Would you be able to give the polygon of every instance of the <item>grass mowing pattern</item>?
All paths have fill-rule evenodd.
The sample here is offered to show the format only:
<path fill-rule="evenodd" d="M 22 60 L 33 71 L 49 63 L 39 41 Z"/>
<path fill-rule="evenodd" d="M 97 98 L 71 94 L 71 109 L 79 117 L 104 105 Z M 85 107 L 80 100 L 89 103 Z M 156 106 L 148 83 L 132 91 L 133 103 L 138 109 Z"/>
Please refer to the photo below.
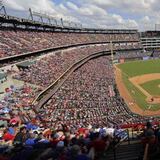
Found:
<path fill-rule="evenodd" d="M 129 78 L 140 75 L 155 73 L 160 73 L 160 59 L 156 60 L 152 60 L 142 61 L 138 61 L 128 62 L 123 64 L 119 64 L 118 66 L 121 70 L 122 71 L 122 75 L 123 81 L 129 92 L 132 96 L 137 104 L 144 110 L 148 109 L 150 105 L 146 101 L 146 96 L 136 87 L 129 81 Z M 152 104 L 150 110 L 155 111 L 160 109 L 160 105 L 158 104 Z M 157 87 L 158 89 L 158 86 Z"/>

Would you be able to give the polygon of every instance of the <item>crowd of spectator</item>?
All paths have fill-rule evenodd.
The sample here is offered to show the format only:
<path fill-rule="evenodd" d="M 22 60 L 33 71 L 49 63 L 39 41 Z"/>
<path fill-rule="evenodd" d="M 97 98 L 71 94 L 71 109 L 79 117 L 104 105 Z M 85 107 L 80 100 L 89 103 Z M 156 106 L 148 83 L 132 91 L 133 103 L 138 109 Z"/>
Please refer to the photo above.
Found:
<path fill-rule="evenodd" d="M 22 70 L 20 70 L 20 71 L 14 78 L 21 80 L 41 86 L 45 87 L 49 85 L 53 82 L 73 64 L 79 60 L 87 56 L 97 52 L 105 51 L 110 50 L 110 45 L 108 44 L 104 45 L 95 45 L 78 48 L 76 48 L 69 50 L 51 54 L 42 58 L 39 60 L 37 60 L 35 64 L 31 65 L 28 69 Z M 133 49 L 134 47 L 134 45 L 130 45 L 130 46 L 125 45 L 125 47 L 121 45 L 120 48 L 121 49 L 128 48 Z M 117 46 L 113 45 L 113 49 L 117 49 Z"/>
<path fill-rule="evenodd" d="M 88 126 L 89 124 L 94 125 L 98 124 L 101 125 L 108 126 L 116 124 L 120 125 L 122 124 L 143 123 L 145 118 L 132 114 L 127 108 L 123 100 L 118 93 L 115 86 L 115 82 L 114 78 L 113 69 L 110 58 L 106 56 L 90 61 L 84 65 L 72 74 L 69 78 L 54 95 L 41 109 L 40 107 L 39 113 L 43 118 L 48 126 L 54 125 L 53 127 L 57 128 L 62 122 L 73 128 L 81 126 Z"/>
<path fill-rule="evenodd" d="M 155 50 L 151 52 L 153 53 L 150 55 L 154 58 L 160 58 L 160 51 L 159 50 Z"/>
<path fill-rule="evenodd" d="M 141 58 L 142 59 L 144 57 L 150 57 L 151 55 L 151 53 L 149 52 L 145 52 L 138 50 L 136 51 L 120 51 L 116 52 L 115 57 L 115 59 L 126 59 L 124 58 L 128 59 Z"/>
<path fill-rule="evenodd" d="M 142 59 L 146 59 L 144 58 L 149 59 L 153 59 L 160 58 L 160 52 L 158 50 L 152 51 L 148 51 L 136 50 L 138 51 L 134 50 L 129 50 L 131 51 L 116 51 L 116 55 L 115 53 L 114 58 L 118 60 L 121 59 L 135 59 L 137 58 Z"/>
<path fill-rule="evenodd" d="M 34 117 L 35 115 L 34 111 L 32 109 L 32 102 L 37 94 L 40 92 L 40 89 L 31 86 L 26 84 L 22 85 L 23 86 L 17 87 L 12 85 L 4 90 L 6 91 L 0 101 L 0 120 L 5 120 L 0 122 L 5 124 L 9 120 L 17 121 L 17 117 L 18 117 L 18 121 L 21 119 L 25 120 L 29 120 L 30 117 Z M 19 117 L 20 115 L 20 119 Z"/>
<path fill-rule="evenodd" d="M 45 160 L 56 160 L 54 159 L 61 160 L 97 160 L 102 157 L 106 150 L 117 143 L 123 138 L 127 138 L 129 136 L 125 130 L 118 128 L 112 129 L 114 128 L 109 128 L 101 126 L 89 126 L 85 128 L 80 126 L 77 130 L 70 130 L 67 125 L 61 125 L 57 131 L 53 127 L 48 128 L 44 128 L 43 126 L 38 125 L 33 122 L 29 122 L 23 123 L 23 125 L 18 122 L 14 123 L 10 122 L 7 127 L 0 126 L 1 132 L 3 129 L 3 133 L 0 136 L 0 159 L 3 160 Z"/>
<path fill-rule="evenodd" d="M 45 160 L 49 159 L 66 160 L 98 160 L 99 156 L 107 150 L 111 145 L 115 143 L 115 139 L 116 132 L 124 131 L 118 127 L 140 124 L 141 126 L 148 118 L 133 114 L 130 111 L 116 89 L 116 85 L 114 77 L 114 70 L 110 56 L 105 56 L 91 60 L 73 72 L 65 82 L 51 98 L 41 108 L 32 106 L 32 102 L 37 94 L 41 91 L 38 86 L 47 87 L 58 78 L 74 63 L 87 56 L 96 52 L 111 50 L 110 44 L 104 45 L 93 45 L 85 47 L 80 47 L 72 49 L 51 53 L 36 60 L 37 61 L 26 69 L 20 69 L 14 78 L 25 82 L 23 86 L 19 87 L 11 86 L 6 89 L 4 97 L 0 102 L 0 155 L 0 159 L 7 160 L 27 160 L 32 159 Z M 18 30 L 16 31 L 8 30 L 0 30 L 1 41 L 0 46 L 0 57 L 5 57 L 48 48 L 75 44 L 104 42 L 115 41 L 128 41 L 131 43 L 113 44 L 113 49 L 119 50 L 124 49 L 132 49 L 141 48 L 141 44 L 139 44 L 137 34 L 92 34 L 37 32 Z M 115 58 L 124 58 L 142 56 L 145 54 L 138 51 L 133 53 L 129 52 L 124 54 L 124 52 L 117 52 Z M 120 137 L 116 137 L 119 139 L 128 134 L 125 132 Z M 36 84 L 37 88 L 27 84 Z M 157 121 L 156 117 L 151 120 Z M 147 135 L 145 131 L 143 135 Z M 136 42 L 129 41 L 138 41 Z"/>
<path fill-rule="evenodd" d="M 143 117 L 133 114 L 128 110 L 123 100 L 116 89 L 113 71 L 114 70 L 110 56 L 105 56 L 91 60 L 70 75 L 70 76 L 67 80 L 59 89 L 47 103 L 40 108 L 32 108 L 31 102 L 39 90 L 25 84 L 20 88 L 12 86 L 6 89 L 6 94 L 1 103 L 1 117 L 3 120 L 0 126 L 0 140 L 2 145 L 0 145 L 0 152 L 2 156 L 0 158 L 6 160 L 37 159 L 41 160 L 45 159 L 72 160 L 91 160 L 98 159 L 109 147 L 115 143 L 115 132 L 119 132 L 124 131 L 116 127 L 132 124 L 142 124 L 148 119 Z M 69 57 L 69 59 L 73 59 L 72 63 L 63 65 L 68 68 L 74 61 L 74 56 L 75 52 L 71 50 L 66 53 Z M 39 60 L 39 67 L 43 62 L 47 62 L 47 64 L 42 66 L 47 68 L 53 59 L 51 59 L 48 64 L 47 57 L 52 57 L 50 55 Z M 41 77 L 51 73 L 43 72 L 36 72 L 35 74 Z M 57 65 L 64 61 L 67 56 L 63 59 L 56 59 L 56 63 Z M 128 134 L 125 131 L 122 137 L 117 137 L 116 142 Z M 85 54 L 86 48 L 81 48 L 81 52 Z M 70 58 L 69 53 L 73 52 L 74 54 Z M 59 54 L 61 58 L 63 53 Z M 54 67 L 53 65 L 50 70 Z M 157 120 L 153 118 L 152 120 Z"/>
<path fill-rule="evenodd" d="M 44 49 L 49 48 L 64 46 L 76 44 L 82 44 L 102 42 L 119 41 L 139 41 L 139 39 L 138 34 L 102 34 L 72 33 L 65 33 L 59 32 L 61 33 L 51 32 L 36 31 L 18 30 L 2 30 L 1 28 L 0 33 L 1 42 L 0 45 L 0 58 L 16 55 L 35 51 Z"/>
<path fill-rule="evenodd" d="M 119 128 L 108 127 L 94 123 L 93 127 L 91 124 L 85 125 L 78 125 L 72 128 L 71 126 L 63 123 L 59 123 L 58 128 L 54 125 L 48 126 L 42 123 L 41 119 L 46 117 L 41 117 L 40 113 L 36 114 L 31 107 L 31 101 L 35 95 L 33 94 L 39 91 L 35 88 L 25 84 L 21 87 L 11 86 L 5 90 L 6 94 L 1 102 L 0 119 L 0 159 L 5 160 L 27 160 L 34 159 L 45 160 L 49 159 L 68 160 L 91 160 L 98 159 L 104 154 L 106 150 L 117 142 L 121 139 L 128 136 L 126 131 Z"/>
<path fill-rule="evenodd" d="M 96 117 L 96 122 L 87 125 L 83 120 L 81 124 L 77 124 L 71 120 L 74 126 L 69 125 L 69 123 L 65 124 L 60 121 L 62 123 L 55 123 L 55 125 L 47 126 L 45 118 L 40 112 L 38 113 L 34 112 L 31 103 L 35 95 L 39 90 L 36 88 L 25 84 L 20 87 L 11 86 L 5 90 L 6 93 L 0 103 L 0 120 L 0 159 L 5 160 L 27 160 L 34 159 L 45 160 L 49 159 L 68 160 L 90 160 L 99 159 L 108 148 L 116 142 L 123 138 L 127 136 L 127 132 L 119 128 L 107 127 L 105 126 L 109 123 L 105 123 L 106 117 L 100 126 L 97 120 L 103 120 Z M 68 114 L 70 111 L 70 107 L 74 110 L 73 106 L 68 106 Z M 44 112 L 48 112 L 49 108 Z M 42 120 L 41 119 L 45 120 L 45 124 Z M 77 113 L 81 111 L 78 109 Z M 99 112 L 98 115 L 103 114 Z M 89 116 L 91 114 L 88 112 Z M 83 116 L 82 114 L 79 116 Z M 98 89 L 97 92 L 98 95 Z"/>
<path fill-rule="evenodd" d="M 79 60 L 87 56 L 88 55 L 95 53 L 93 52 L 98 52 L 102 51 L 107 50 L 108 46 L 109 45 L 104 45 L 100 46 L 91 46 L 93 47 L 87 46 L 89 47 L 76 48 L 71 50 L 63 51 L 56 53 L 51 54 L 40 59 L 36 61 L 36 63 L 32 65 L 27 69 L 23 70 L 23 68 L 14 78 L 18 79 L 41 86 L 45 87 L 49 85 L 62 75 L 61 74 L 65 72 L 69 67 Z"/>
<path fill-rule="evenodd" d="M 144 129 L 143 130 L 142 134 L 140 135 L 141 137 L 141 139 L 144 149 L 148 143 L 149 146 L 148 149 L 148 158 L 151 159 L 159 159 L 160 155 L 160 127 L 156 125 L 154 125 L 149 121 L 148 121 Z"/>

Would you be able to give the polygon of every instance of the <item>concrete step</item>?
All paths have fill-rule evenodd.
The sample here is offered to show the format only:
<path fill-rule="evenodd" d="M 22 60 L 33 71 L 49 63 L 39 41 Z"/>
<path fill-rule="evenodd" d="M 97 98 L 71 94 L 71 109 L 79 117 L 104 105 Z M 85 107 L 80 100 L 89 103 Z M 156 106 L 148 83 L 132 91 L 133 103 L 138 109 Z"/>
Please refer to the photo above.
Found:
<path fill-rule="evenodd" d="M 143 156 L 143 150 L 142 145 L 138 142 L 134 143 L 130 143 L 132 144 L 124 143 L 122 144 L 117 147 L 116 152 L 116 160 L 140 160 L 140 158 L 138 158 Z M 106 151 L 106 155 L 104 156 L 106 160 L 114 160 L 114 154 L 113 149 L 110 149 L 107 153 Z"/>

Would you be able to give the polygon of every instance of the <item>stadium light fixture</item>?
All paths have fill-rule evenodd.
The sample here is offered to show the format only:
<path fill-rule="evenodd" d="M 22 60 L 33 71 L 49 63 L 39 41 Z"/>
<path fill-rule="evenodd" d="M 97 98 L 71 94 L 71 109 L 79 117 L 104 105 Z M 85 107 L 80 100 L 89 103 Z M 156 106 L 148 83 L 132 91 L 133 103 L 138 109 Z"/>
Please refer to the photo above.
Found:
<path fill-rule="evenodd" d="M 64 27 L 64 25 L 63 18 L 60 19 L 61 23 L 61 26 Z"/>
<path fill-rule="evenodd" d="M 113 45 L 112 41 L 110 41 L 110 45 L 111 55 L 112 65 L 114 60 L 113 49 Z"/>
<path fill-rule="evenodd" d="M 5 7 L 3 3 L 3 0 L 0 0 L 0 12 L 3 11 L 3 14 L 6 15 L 7 15 L 7 13 Z"/>
<path fill-rule="evenodd" d="M 32 11 L 30 7 L 29 10 L 29 15 L 30 13 L 29 18 L 30 19 L 31 17 L 32 22 L 34 20 L 33 17 Z"/>
<path fill-rule="evenodd" d="M 57 18 L 56 18 L 53 16 L 46 13 L 42 13 L 40 12 L 34 11 L 30 8 L 29 7 L 29 12 L 30 14 L 29 19 L 31 18 L 32 21 L 34 21 L 34 17 L 36 17 L 40 18 L 42 24 L 47 18 L 49 24 L 51 25 L 54 20 L 54 25 L 58 26 L 58 22 Z M 65 20 L 61 18 L 60 21 L 60 26 L 63 27 L 71 27 L 82 28 L 82 24 L 66 20 Z"/>
<path fill-rule="evenodd" d="M 54 25 L 57 26 L 58 26 L 58 22 L 56 18 L 53 16 L 46 13 L 45 13 L 34 11 L 30 8 L 29 7 L 30 16 L 28 17 L 32 19 L 30 20 L 34 20 L 34 17 L 38 17 L 39 18 L 41 23 L 43 23 L 47 20 L 49 22 L 46 22 L 50 25 L 52 25 L 52 21 Z M 63 22 L 62 21 L 64 20 L 61 19 L 61 25 L 63 28 Z"/>

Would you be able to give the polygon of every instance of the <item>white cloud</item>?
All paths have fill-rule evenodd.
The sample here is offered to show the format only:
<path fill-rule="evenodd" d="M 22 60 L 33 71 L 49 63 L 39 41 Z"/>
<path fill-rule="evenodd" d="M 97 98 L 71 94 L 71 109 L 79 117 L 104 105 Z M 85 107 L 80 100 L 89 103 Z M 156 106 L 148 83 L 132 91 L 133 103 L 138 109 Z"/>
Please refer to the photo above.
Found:
<path fill-rule="evenodd" d="M 112 16 L 118 23 L 123 24 L 124 23 L 124 19 L 119 15 L 113 14 Z"/>
<path fill-rule="evenodd" d="M 94 15 L 99 16 L 97 15 L 101 16 L 105 16 L 107 14 L 105 10 L 95 5 L 91 5 L 93 4 L 89 5 L 85 5 L 80 8 L 80 13 L 85 15 L 89 14 L 88 15 L 96 16 Z"/>
<path fill-rule="evenodd" d="M 150 23 L 151 20 L 150 20 L 149 16 L 144 16 L 141 20 L 142 23 Z"/>
<path fill-rule="evenodd" d="M 15 1 L 11 0 L 5 0 L 4 3 L 4 4 L 13 9 L 29 10 L 28 9 L 28 8 L 32 8 L 36 10 L 47 11 L 48 11 L 52 12 L 54 9 L 54 3 L 50 0 L 33 0 L 35 1 L 31 0 L 13 0 Z"/>
<path fill-rule="evenodd" d="M 67 2 L 67 6 L 71 9 L 76 10 L 78 10 L 78 8 L 75 4 L 71 2 Z"/>
<path fill-rule="evenodd" d="M 24 6 L 21 5 L 15 1 L 11 1 L 7 0 L 3 2 L 4 4 L 5 5 L 13 9 L 18 10 L 25 10 Z"/>

